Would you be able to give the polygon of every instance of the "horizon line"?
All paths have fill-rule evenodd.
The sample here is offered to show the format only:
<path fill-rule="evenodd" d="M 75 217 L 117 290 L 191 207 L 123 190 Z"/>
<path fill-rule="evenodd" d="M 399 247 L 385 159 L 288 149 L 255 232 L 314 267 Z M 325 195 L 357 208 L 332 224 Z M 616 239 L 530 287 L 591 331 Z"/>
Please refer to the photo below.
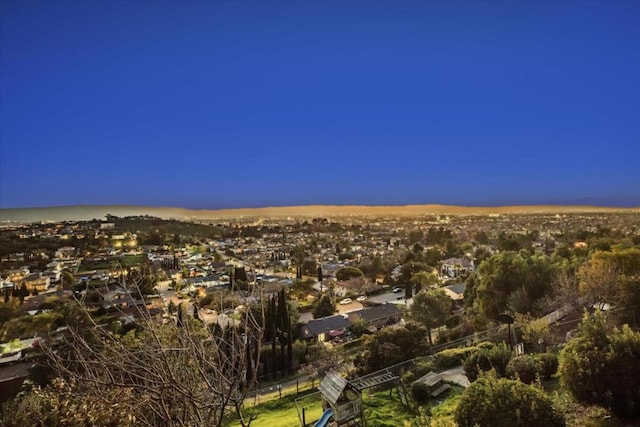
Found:
<path fill-rule="evenodd" d="M 121 204 L 117 203 L 111 204 L 89 204 L 85 203 L 58 205 L 15 207 L 0 207 L 0 210 L 13 210 L 75 208 L 80 208 L 84 207 L 89 208 L 105 208 L 109 207 L 128 208 L 174 209 L 181 209 L 191 211 L 217 211 L 240 210 L 277 209 L 296 208 L 316 208 L 320 207 L 343 208 L 403 208 L 414 207 L 467 208 L 471 209 L 476 208 L 489 209 L 494 208 L 551 207 L 567 208 L 571 207 L 582 208 L 597 208 L 620 209 L 629 210 L 640 209 L 640 205 L 636 206 L 624 206 L 609 204 L 587 203 L 589 204 L 573 203 L 556 203 L 550 202 L 548 203 L 479 204 L 416 203 L 400 204 L 317 204 L 279 205 L 247 206 L 239 207 L 197 208 L 193 208 L 181 206 L 159 205 L 151 205 Z"/>

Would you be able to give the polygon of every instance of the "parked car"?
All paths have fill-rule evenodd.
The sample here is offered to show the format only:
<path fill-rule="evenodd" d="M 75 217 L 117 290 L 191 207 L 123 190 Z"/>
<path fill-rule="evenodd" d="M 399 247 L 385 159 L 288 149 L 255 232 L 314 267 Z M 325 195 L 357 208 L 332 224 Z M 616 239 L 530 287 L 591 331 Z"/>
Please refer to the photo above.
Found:
<path fill-rule="evenodd" d="M 393 293 L 400 293 L 404 291 L 404 289 L 399 287 L 397 287 L 393 289 Z"/>
<path fill-rule="evenodd" d="M 368 298 L 365 296 L 359 296 L 357 299 L 358 302 L 363 302 Z"/>
<path fill-rule="evenodd" d="M 338 303 L 341 305 L 346 305 L 352 303 L 352 299 L 350 298 L 346 298 L 342 300 Z"/>

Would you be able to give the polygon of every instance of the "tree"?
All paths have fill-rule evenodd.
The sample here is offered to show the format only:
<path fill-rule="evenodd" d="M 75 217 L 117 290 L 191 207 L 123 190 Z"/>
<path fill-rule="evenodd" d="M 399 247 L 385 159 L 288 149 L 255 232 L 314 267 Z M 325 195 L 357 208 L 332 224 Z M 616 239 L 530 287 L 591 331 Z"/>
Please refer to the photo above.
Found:
<path fill-rule="evenodd" d="M 519 380 L 527 384 L 533 383 L 537 377 L 542 377 L 543 371 L 543 366 L 540 360 L 534 356 L 529 354 L 523 354 L 514 357 L 510 360 L 506 368 L 506 373 L 510 378 Z"/>
<path fill-rule="evenodd" d="M 516 313 L 515 318 L 515 322 L 521 330 L 522 338 L 525 343 L 535 345 L 538 351 L 542 351 L 542 344 L 546 341 L 548 341 L 549 335 L 549 328 L 548 321 L 543 318 L 536 319 L 531 317 L 530 315 L 524 315 Z"/>
<path fill-rule="evenodd" d="M 170 300 L 167 308 L 169 315 L 171 315 L 177 311 L 177 307 L 173 300 Z"/>
<path fill-rule="evenodd" d="M 74 286 L 76 282 L 75 277 L 71 271 L 67 270 L 63 270 L 61 274 L 61 279 L 63 288 L 69 290 L 73 289 L 73 285 Z"/>
<path fill-rule="evenodd" d="M 410 317 L 426 327 L 428 331 L 429 341 L 432 346 L 433 344 L 431 330 L 435 327 L 442 325 L 448 317 L 452 306 L 451 300 L 442 289 L 434 290 L 421 291 L 414 297 L 413 302 L 409 310 Z"/>
<path fill-rule="evenodd" d="M 620 416 L 633 417 L 640 415 L 640 332 L 634 332 L 626 325 L 609 333 L 607 329 L 604 313 L 597 311 L 593 316 L 585 315 L 578 331 L 578 336 L 570 340 L 562 351 L 559 371 L 562 383 L 569 389 L 576 399 L 583 402 L 600 404 L 611 408 L 613 412 Z"/>
<path fill-rule="evenodd" d="M 89 309 L 79 300 L 64 305 L 64 323 L 69 327 L 55 340 L 45 340 L 40 346 L 55 373 L 64 383 L 78 385 L 84 404 L 76 410 L 89 414 L 93 407 L 85 402 L 99 400 L 109 406 L 116 408 L 136 425 L 158 425 L 221 426 L 231 411 L 235 412 L 244 427 L 253 420 L 243 412 L 242 405 L 247 390 L 256 385 L 264 321 L 261 310 L 245 310 L 236 315 L 234 324 L 207 326 L 181 312 L 181 327 L 172 322 L 161 324 L 151 314 L 145 305 L 135 306 L 132 323 L 125 328 L 118 328 L 118 323 L 99 323 L 91 318 Z M 248 297 L 262 304 L 260 290 L 252 290 Z M 81 425 L 100 423 L 96 420 Z"/>
<path fill-rule="evenodd" d="M 484 245 L 488 244 L 489 240 L 487 235 L 485 231 L 483 230 L 481 230 L 474 235 L 474 238 L 478 244 Z"/>
<path fill-rule="evenodd" d="M 16 314 L 18 309 L 16 300 L 8 301 L 9 302 L 0 303 L 0 325 L 12 319 Z"/>
<path fill-rule="evenodd" d="M 578 275 L 580 279 L 580 291 L 588 303 L 605 303 L 614 304 L 622 309 L 621 318 L 636 324 L 640 316 L 640 248 L 621 248 L 617 246 L 613 246 L 610 251 L 597 251 L 592 254 L 588 262 L 580 268 Z"/>
<path fill-rule="evenodd" d="M 364 276 L 364 273 L 360 269 L 353 267 L 343 267 L 336 271 L 336 278 L 341 281 L 344 281 Z"/>
<path fill-rule="evenodd" d="M 312 276 L 317 273 L 317 270 L 318 266 L 316 262 L 317 261 L 307 259 L 302 263 L 301 267 L 301 271 L 303 275 Z"/>
<path fill-rule="evenodd" d="M 37 426 L 118 426 L 131 427 L 135 425 L 135 419 L 132 414 L 120 408 L 125 407 L 131 407 L 137 404 L 134 394 L 128 390 L 120 389 L 105 390 L 103 395 L 97 396 L 90 394 L 93 390 L 73 381 L 64 381 L 58 378 L 48 386 L 42 389 L 37 388 L 11 401 L 5 402 L 0 409 L 3 416 L 0 422 L 1 427 L 20 427 L 28 425 Z M 90 404 L 86 404 L 89 397 L 93 397 Z"/>
<path fill-rule="evenodd" d="M 299 300 L 306 298 L 313 289 L 313 285 L 314 283 L 313 279 L 298 279 L 293 282 L 291 287 L 291 291 L 294 297 Z"/>
<path fill-rule="evenodd" d="M 25 283 L 23 282 L 20 287 L 18 293 L 18 297 L 21 305 L 22 303 L 23 305 L 25 297 L 29 295 L 29 292 Z"/>
<path fill-rule="evenodd" d="M 580 291 L 587 299 L 589 303 L 612 303 L 615 297 L 620 274 L 616 266 L 606 258 L 595 255 L 589 261 L 581 267 L 579 271 L 580 281 Z"/>
<path fill-rule="evenodd" d="M 425 271 L 420 271 L 413 274 L 411 278 L 411 282 L 415 285 L 415 290 L 416 294 L 420 292 L 425 287 L 429 287 L 437 285 L 440 283 L 439 279 L 435 271 L 432 270 L 431 272 Z"/>
<path fill-rule="evenodd" d="M 320 343 L 310 345 L 306 345 L 304 354 L 302 358 L 301 374 L 302 373 L 314 381 L 323 377 L 330 370 L 338 370 L 345 363 L 339 352 L 334 349 L 327 348 L 324 344 Z"/>
<path fill-rule="evenodd" d="M 495 375 L 502 377 L 506 375 L 507 366 L 513 355 L 510 349 L 505 344 L 501 344 L 487 348 L 480 348 L 476 351 L 470 354 L 463 362 L 464 369 L 467 376 L 470 381 L 475 381 L 482 372 L 495 371 Z"/>
<path fill-rule="evenodd" d="M 554 409 L 550 398 L 546 396 L 542 390 L 533 386 L 517 381 L 504 378 L 498 378 L 490 373 L 483 376 L 473 383 L 463 392 L 455 413 L 455 420 L 460 427 L 488 426 L 497 427 L 564 426 L 565 422 L 561 414 Z"/>
<path fill-rule="evenodd" d="M 326 294 L 322 295 L 313 311 L 313 318 L 319 318 L 333 315 L 336 311 L 336 307 L 334 302 L 330 295 Z"/>
<path fill-rule="evenodd" d="M 426 330 L 423 325 L 413 322 L 408 322 L 406 325 L 395 328 L 387 328 L 382 330 L 376 334 L 365 337 L 365 352 L 355 364 L 363 371 L 368 372 L 378 370 L 388 366 L 426 354 L 428 350 L 428 347 L 425 340 Z"/>
<path fill-rule="evenodd" d="M 505 251 L 494 255 L 481 263 L 479 267 L 480 280 L 476 288 L 476 298 L 475 303 L 478 307 L 480 312 L 488 319 L 496 319 L 498 314 L 506 310 L 510 302 L 512 310 L 520 312 L 530 312 L 535 302 L 544 296 L 555 279 L 557 273 L 557 269 L 546 256 L 538 255 L 530 256 L 520 253 Z"/>
<path fill-rule="evenodd" d="M 541 301 L 543 307 L 545 312 L 550 312 L 558 309 L 564 306 L 571 306 L 576 312 L 581 313 L 584 306 L 584 302 L 580 295 L 578 279 L 574 269 L 564 265 L 555 279 L 549 291 Z"/>

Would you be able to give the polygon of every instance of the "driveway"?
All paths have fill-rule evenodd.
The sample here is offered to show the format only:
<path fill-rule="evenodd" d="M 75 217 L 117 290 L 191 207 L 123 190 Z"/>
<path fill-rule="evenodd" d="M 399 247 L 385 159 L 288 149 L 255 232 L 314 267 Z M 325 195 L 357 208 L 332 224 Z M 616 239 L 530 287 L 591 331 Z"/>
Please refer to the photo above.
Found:
<path fill-rule="evenodd" d="M 339 300 L 338 299 L 336 306 L 337 306 L 338 314 L 342 314 L 362 309 L 364 307 L 361 303 L 354 300 L 352 303 L 344 305 L 339 304 Z"/>

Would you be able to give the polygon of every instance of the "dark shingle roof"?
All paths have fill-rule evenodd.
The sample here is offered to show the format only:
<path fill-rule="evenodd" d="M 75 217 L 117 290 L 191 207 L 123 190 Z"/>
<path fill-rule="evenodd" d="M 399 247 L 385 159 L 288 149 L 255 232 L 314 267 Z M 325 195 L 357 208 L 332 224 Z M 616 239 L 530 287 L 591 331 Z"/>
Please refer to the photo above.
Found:
<path fill-rule="evenodd" d="M 365 322 L 370 322 L 381 319 L 389 318 L 400 314 L 400 310 L 398 308 L 395 304 L 384 304 L 380 305 L 367 308 L 351 313 L 357 316 Z"/>
<path fill-rule="evenodd" d="M 349 325 L 348 321 L 341 315 L 331 316 L 312 320 L 301 327 L 302 337 L 305 339 L 312 338 L 321 334 L 329 332 L 332 330 L 337 330 L 347 328 Z"/>
<path fill-rule="evenodd" d="M 446 288 L 459 295 L 464 293 L 466 285 L 464 284 L 466 283 L 459 283 L 457 284 L 446 286 Z"/>

